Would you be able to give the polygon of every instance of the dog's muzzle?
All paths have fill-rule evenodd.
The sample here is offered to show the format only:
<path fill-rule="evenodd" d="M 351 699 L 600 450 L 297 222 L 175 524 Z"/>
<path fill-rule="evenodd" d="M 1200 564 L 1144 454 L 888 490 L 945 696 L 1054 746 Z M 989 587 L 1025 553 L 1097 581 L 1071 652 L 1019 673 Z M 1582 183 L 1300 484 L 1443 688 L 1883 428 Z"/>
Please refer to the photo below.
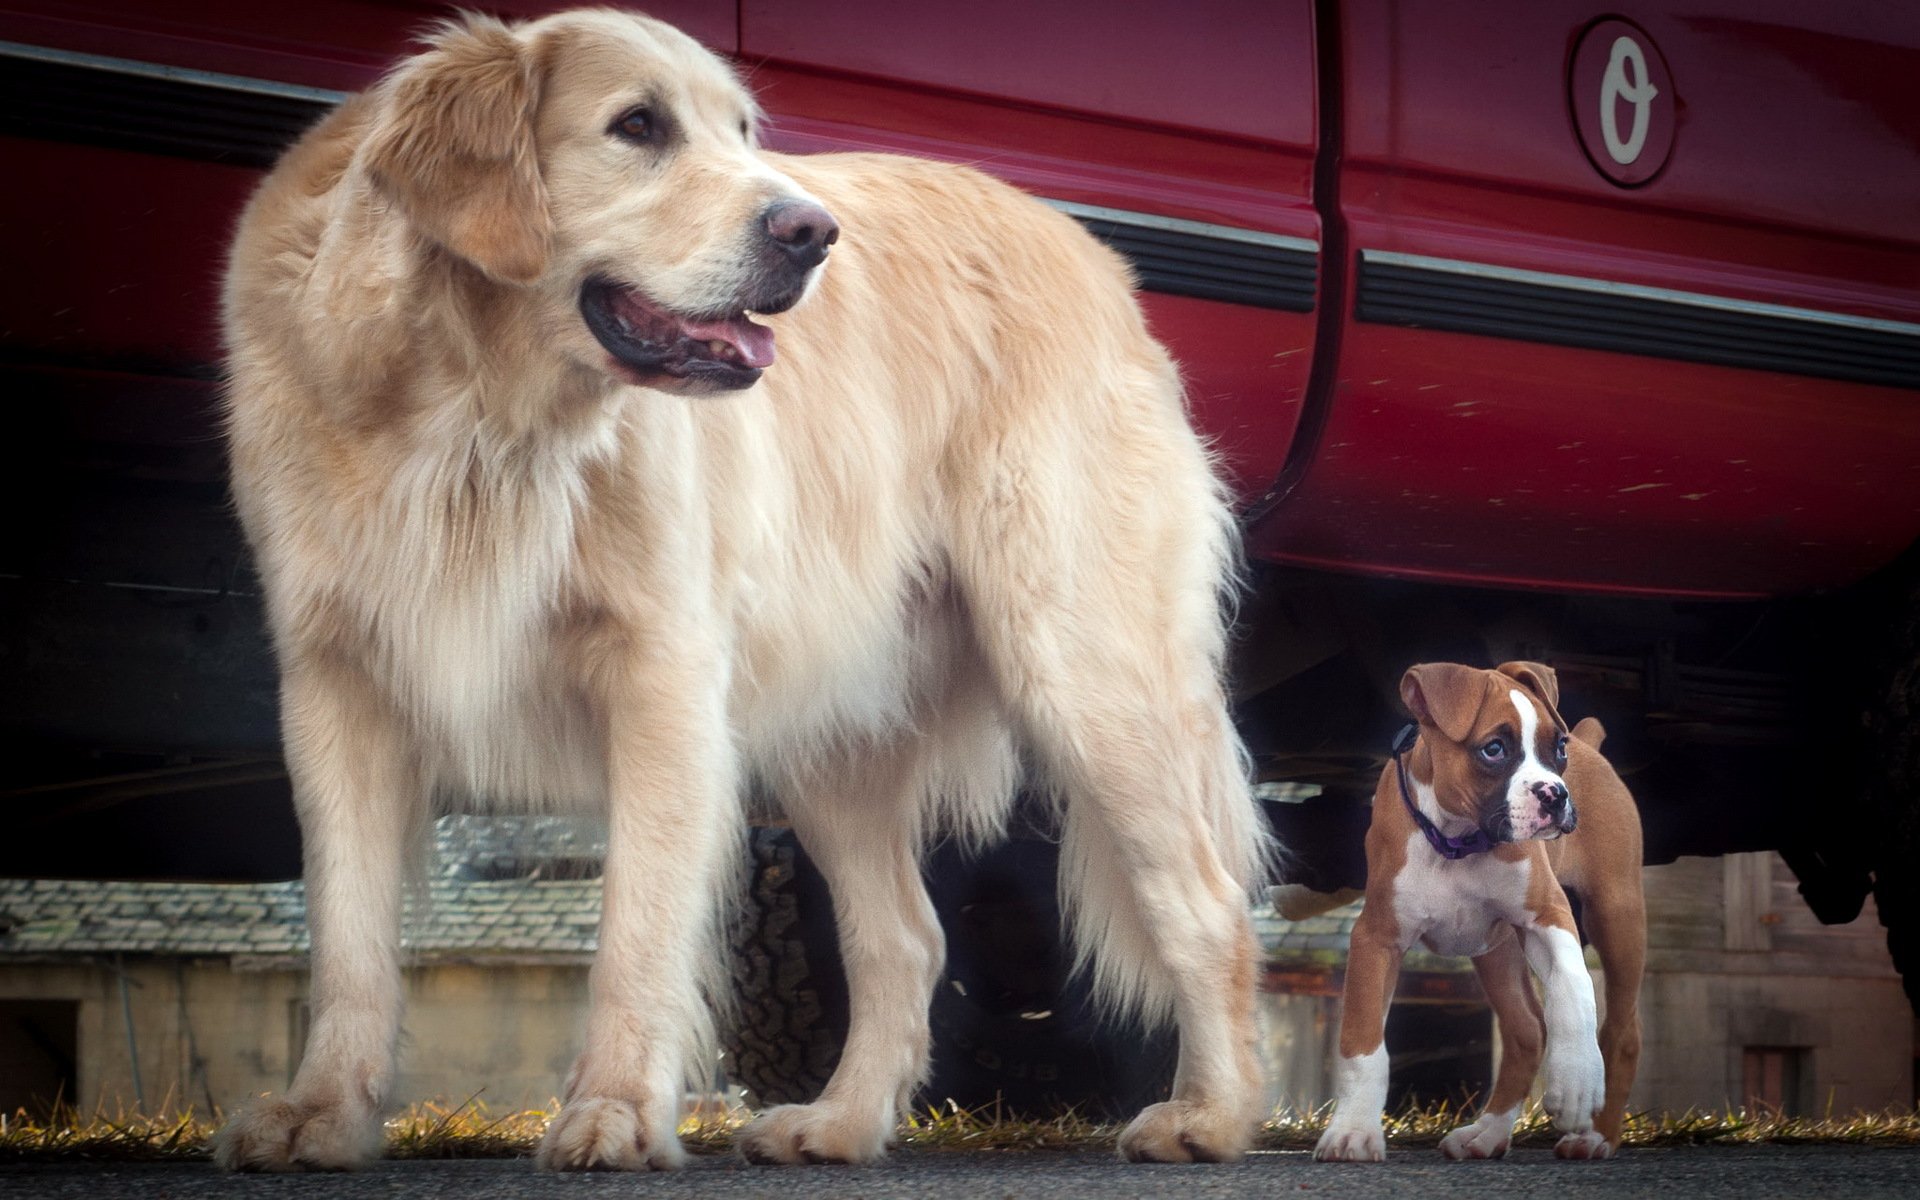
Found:
<path fill-rule="evenodd" d="M 1556 837 L 1573 832 L 1577 824 L 1577 814 L 1568 790 L 1564 784 L 1556 781 L 1542 781 L 1531 786 L 1530 791 L 1539 805 L 1539 810 L 1543 823 L 1541 833 L 1535 836 Z"/>
<path fill-rule="evenodd" d="M 773 203 L 760 213 L 759 229 L 752 241 L 747 278 L 727 310 L 698 313 L 678 312 L 648 295 L 643 288 L 600 274 L 588 279 L 581 288 L 578 307 L 590 332 L 636 382 L 687 392 L 735 390 L 751 386 L 775 360 L 774 331 L 751 318 L 783 312 L 799 303 L 841 232 L 831 213 L 813 201 L 788 199 Z"/>
<path fill-rule="evenodd" d="M 596 276 L 583 284 L 578 303 L 583 320 L 601 346 L 643 383 L 681 383 L 699 391 L 734 390 L 751 386 L 774 360 L 774 331 L 753 321 L 744 307 L 731 313 L 695 316 L 675 313 L 633 288 Z"/>

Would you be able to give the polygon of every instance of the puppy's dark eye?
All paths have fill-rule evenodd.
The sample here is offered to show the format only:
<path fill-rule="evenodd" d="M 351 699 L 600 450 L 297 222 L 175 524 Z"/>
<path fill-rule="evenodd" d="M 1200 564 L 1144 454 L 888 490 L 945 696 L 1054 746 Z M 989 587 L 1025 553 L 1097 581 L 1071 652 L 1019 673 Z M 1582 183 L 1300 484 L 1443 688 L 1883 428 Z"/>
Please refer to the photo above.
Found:
<path fill-rule="evenodd" d="M 1505 761 L 1508 751 L 1505 743 L 1502 739 L 1496 738 L 1484 744 L 1479 748 L 1478 753 L 1483 761 L 1490 764 L 1497 764 Z"/>
<path fill-rule="evenodd" d="M 1563 763 L 1567 760 L 1569 740 L 1568 735 L 1562 733 L 1557 740 L 1555 748 L 1555 755 L 1558 760 Z"/>
<path fill-rule="evenodd" d="M 622 114 L 615 120 L 610 128 L 611 133 L 632 142 L 639 143 L 650 143 L 656 135 L 656 126 L 651 110 L 644 107 L 637 107 Z"/>

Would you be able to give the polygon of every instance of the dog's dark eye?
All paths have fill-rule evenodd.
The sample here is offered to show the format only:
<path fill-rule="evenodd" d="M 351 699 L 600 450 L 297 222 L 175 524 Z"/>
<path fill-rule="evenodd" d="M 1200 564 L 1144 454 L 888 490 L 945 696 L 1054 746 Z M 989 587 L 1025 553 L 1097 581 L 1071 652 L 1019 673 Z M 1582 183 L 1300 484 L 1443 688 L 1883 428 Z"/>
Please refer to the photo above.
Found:
<path fill-rule="evenodd" d="M 1508 753 L 1506 744 L 1502 739 L 1494 738 L 1480 747 L 1478 752 L 1483 761 L 1492 764 L 1504 762 Z"/>
<path fill-rule="evenodd" d="M 1563 763 L 1567 760 L 1569 740 L 1568 735 L 1562 733 L 1557 740 L 1555 748 L 1555 755 L 1558 760 Z"/>
<path fill-rule="evenodd" d="M 648 143 L 654 139 L 656 128 L 652 112 L 648 108 L 638 107 L 624 113 L 616 119 L 611 127 L 610 132 L 629 141 L 640 143 Z"/>

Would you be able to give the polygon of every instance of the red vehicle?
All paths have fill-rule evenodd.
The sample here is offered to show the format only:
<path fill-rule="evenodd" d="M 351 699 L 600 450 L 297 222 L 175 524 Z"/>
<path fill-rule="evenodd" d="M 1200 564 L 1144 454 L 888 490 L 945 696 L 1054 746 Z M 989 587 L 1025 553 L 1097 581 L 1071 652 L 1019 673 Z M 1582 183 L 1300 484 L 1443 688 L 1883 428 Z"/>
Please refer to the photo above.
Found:
<path fill-rule="evenodd" d="M 1871 889 L 1908 979 L 1920 980 L 1920 648 L 1920 108 L 1920 12 L 1905 5 L 1666 0 L 1609 7 L 1586 0 L 1201 0 L 1179 5 L 903 5 L 894 0 L 660 0 L 649 7 L 742 63 L 782 150 L 878 148 L 980 164 L 1061 206 L 1135 263 L 1154 327 L 1185 365 L 1195 417 L 1214 438 L 1242 502 L 1252 572 L 1237 679 L 1242 724 L 1263 778 L 1319 784 L 1313 800 L 1271 806 L 1304 883 L 1356 884 L 1372 772 L 1400 719 L 1392 684 L 1413 660 L 1541 658 L 1560 670 L 1570 713 L 1599 713 L 1643 809 L 1650 858 L 1777 847 L 1823 919 L 1850 920 Z M 0 873 L 244 877 L 296 875 L 297 841 L 278 764 L 273 678 L 210 414 L 219 371 L 214 296 L 227 231 L 261 167 L 341 93 L 367 85 L 436 10 L 395 0 L 321 0 L 297 5 L 12 0 L 0 14 L 0 124 L 9 184 L 0 200 L 10 286 L 0 300 L 0 364 L 12 397 L 0 728 L 26 836 L 0 851 Z M 955 951 L 955 972 L 1052 898 L 1018 848 L 999 866 L 936 862 Z M 1032 1011 L 1058 966 L 968 989 Z"/>

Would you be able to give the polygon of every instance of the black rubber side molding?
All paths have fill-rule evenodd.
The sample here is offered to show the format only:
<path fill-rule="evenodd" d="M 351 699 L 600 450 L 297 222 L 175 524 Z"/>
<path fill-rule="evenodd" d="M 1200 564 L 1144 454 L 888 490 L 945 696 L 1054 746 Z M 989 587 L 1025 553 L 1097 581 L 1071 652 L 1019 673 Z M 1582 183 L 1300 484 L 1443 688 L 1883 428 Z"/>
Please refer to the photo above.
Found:
<path fill-rule="evenodd" d="M 1314 251 L 1180 229 L 1159 228 L 1118 219 L 1072 212 L 1091 233 L 1130 261 L 1144 290 L 1286 311 L 1311 312 L 1316 304 L 1317 255 Z"/>
<path fill-rule="evenodd" d="M 0 54 L 0 133 L 256 168 L 270 166 L 282 151 L 333 106 L 322 100 L 238 89 L 187 77 L 172 77 Z"/>
<path fill-rule="evenodd" d="M 1359 321 L 1473 334 L 1901 388 L 1920 389 L 1920 326 L 1663 291 L 1404 256 L 1361 252 L 1355 314 Z"/>
<path fill-rule="evenodd" d="M 42 52 L 30 47 L 0 47 L 0 133 L 254 168 L 270 167 L 282 151 L 329 111 L 340 97 L 315 91 L 309 96 L 268 82 L 165 69 L 146 64 Z M 1063 205 L 1095 235 L 1129 260 L 1146 290 L 1305 313 L 1315 306 L 1317 253 L 1282 239 L 1135 214 Z"/>

